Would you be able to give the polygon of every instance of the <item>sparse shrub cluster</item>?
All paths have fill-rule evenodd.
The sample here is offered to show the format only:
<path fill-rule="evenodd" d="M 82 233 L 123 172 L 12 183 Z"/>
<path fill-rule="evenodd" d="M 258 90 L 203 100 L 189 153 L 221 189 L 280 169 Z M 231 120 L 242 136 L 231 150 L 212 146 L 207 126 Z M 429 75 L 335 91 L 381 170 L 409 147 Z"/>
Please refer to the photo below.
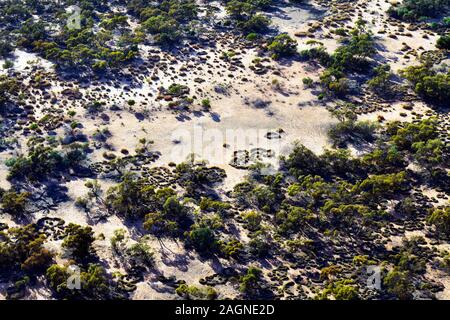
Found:
<path fill-rule="evenodd" d="M 307 60 L 317 60 L 326 68 L 320 76 L 321 83 L 326 90 L 335 94 L 338 96 L 343 97 L 355 89 L 347 76 L 348 73 L 355 72 L 361 73 L 370 70 L 371 64 L 370 59 L 376 52 L 373 37 L 370 31 L 366 30 L 366 22 L 360 19 L 356 23 L 356 25 L 350 33 L 349 37 L 343 39 L 343 45 L 338 48 L 332 55 L 328 54 L 325 49 L 320 43 L 312 42 L 313 47 L 309 49 L 300 52 L 300 58 Z M 378 80 L 382 80 L 380 75 Z"/>
<path fill-rule="evenodd" d="M 272 57 L 276 59 L 280 57 L 289 56 L 290 56 L 296 53 L 297 42 L 288 35 L 286 34 L 281 34 L 276 36 L 271 40 L 270 40 L 267 47 L 270 52 L 272 53 Z"/>
<path fill-rule="evenodd" d="M 45 235 L 38 232 L 36 225 L 31 224 L 22 227 L 12 228 L 6 230 L 0 231 L 0 272 L 11 277 L 15 274 L 22 272 L 27 274 L 31 277 L 36 277 L 46 270 L 47 266 L 52 262 L 53 257 L 53 253 L 46 249 L 43 245 L 46 239 Z"/>
<path fill-rule="evenodd" d="M 8 159 L 6 164 L 9 168 L 9 172 L 8 179 L 13 180 L 23 180 L 38 181 L 45 180 L 52 177 L 57 177 L 66 172 L 70 169 L 77 170 L 83 167 L 86 157 L 86 145 L 75 143 L 65 146 L 62 151 L 53 146 L 38 140 L 29 140 L 28 145 L 28 154 Z"/>
<path fill-rule="evenodd" d="M 434 17 L 438 15 L 444 11 L 450 4 L 449 0 L 403 0 L 401 4 L 395 6 L 391 6 L 387 13 L 396 18 L 409 21 L 416 21 L 425 18 Z"/>
<path fill-rule="evenodd" d="M 254 33 L 263 33 L 268 30 L 268 28 L 271 22 L 268 17 L 261 13 L 257 13 L 258 11 L 268 9 L 272 3 L 272 0 L 260 0 L 256 1 L 244 0 L 232 0 L 226 2 L 225 9 L 228 14 L 235 22 L 237 27 L 247 34 Z"/>
<path fill-rule="evenodd" d="M 409 67 L 401 71 L 400 74 L 412 83 L 414 91 L 427 99 L 440 103 L 446 102 L 450 97 L 450 72 L 444 73 L 440 73 L 436 71 L 429 64 L 421 64 L 423 65 Z"/>
<path fill-rule="evenodd" d="M 128 5 L 128 11 L 133 15 L 139 18 L 141 22 L 141 33 L 149 32 L 157 43 L 170 46 L 177 44 L 187 35 L 186 29 L 189 22 L 197 18 L 198 11 L 198 7 L 195 1 L 187 0 L 171 0 L 169 1 L 163 1 L 160 3 L 151 3 L 140 1 L 131 1 Z"/>

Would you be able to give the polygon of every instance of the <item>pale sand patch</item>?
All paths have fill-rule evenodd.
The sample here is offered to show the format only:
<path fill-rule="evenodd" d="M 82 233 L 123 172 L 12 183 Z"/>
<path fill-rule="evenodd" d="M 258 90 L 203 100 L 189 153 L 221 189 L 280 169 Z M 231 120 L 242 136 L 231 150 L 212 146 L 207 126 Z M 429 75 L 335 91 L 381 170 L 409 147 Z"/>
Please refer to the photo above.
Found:
<path fill-rule="evenodd" d="M 202 286 L 198 283 L 200 279 L 218 272 L 224 267 L 229 267 L 229 261 L 221 259 L 202 259 L 196 252 L 185 249 L 182 243 L 178 243 L 171 240 L 164 240 L 164 249 L 155 239 L 150 245 L 156 250 L 155 255 L 155 264 L 153 269 L 167 277 L 171 276 L 175 276 L 177 280 L 184 280 L 189 285 Z M 155 274 L 150 274 L 143 283 L 139 284 L 137 289 L 133 295 L 133 299 L 155 299 L 174 298 L 173 294 L 175 289 L 166 286 L 155 279 Z M 222 298 L 225 296 L 235 295 L 236 291 L 229 284 L 219 286 L 215 289 L 220 293 Z"/>
<path fill-rule="evenodd" d="M 362 120 L 377 121 L 378 117 L 383 117 L 386 123 L 396 121 L 407 122 L 411 122 L 414 118 L 413 112 L 420 114 L 424 114 L 431 109 L 422 102 L 414 102 L 411 110 L 404 109 L 403 107 L 406 103 L 399 101 L 400 102 L 395 102 L 386 107 L 388 109 L 387 111 L 379 110 L 369 113 L 360 115 L 357 119 Z"/>
<path fill-rule="evenodd" d="M 8 172 L 8 168 L 5 164 L 5 161 L 11 157 L 5 152 L 1 152 L 3 153 L 0 153 L 0 188 L 7 189 L 9 189 L 11 185 L 7 179 Z"/>
<path fill-rule="evenodd" d="M 318 7 L 306 5 L 298 6 L 289 6 L 289 2 L 286 0 L 286 6 L 281 6 L 277 8 L 274 12 L 270 12 L 266 15 L 271 18 L 273 25 L 277 27 L 279 32 L 284 33 L 288 33 L 290 36 L 295 37 L 295 33 L 301 28 L 303 28 L 306 22 L 313 20 L 320 20 L 326 13 L 326 9 Z"/>
<path fill-rule="evenodd" d="M 15 49 L 12 56 L 9 60 L 14 63 L 13 70 L 21 72 L 34 66 L 39 66 L 43 68 L 48 71 L 53 69 L 53 63 L 47 60 L 40 57 L 36 54 L 27 52 L 19 49 Z M 3 64 L 5 63 L 5 59 L 0 59 L 0 74 L 8 72 L 2 68 Z"/>

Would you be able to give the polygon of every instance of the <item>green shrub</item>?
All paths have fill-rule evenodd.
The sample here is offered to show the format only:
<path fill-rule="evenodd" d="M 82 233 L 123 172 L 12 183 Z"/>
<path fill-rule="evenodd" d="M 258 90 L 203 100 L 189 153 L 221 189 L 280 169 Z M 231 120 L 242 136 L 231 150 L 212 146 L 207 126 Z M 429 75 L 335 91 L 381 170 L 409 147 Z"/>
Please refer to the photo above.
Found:
<path fill-rule="evenodd" d="M 398 298 L 402 300 L 409 300 L 412 296 L 413 288 L 409 274 L 407 271 L 401 271 L 394 269 L 387 274 L 383 280 L 383 283 L 386 287 L 388 292 L 394 295 Z"/>
<path fill-rule="evenodd" d="M 374 139 L 374 134 L 377 126 L 374 122 L 368 121 L 350 121 L 346 120 L 348 121 L 343 121 L 331 126 L 328 132 L 329 137 L 333 143 L 334 146 L 345 147 L 348 143 L 357 144 L 372 142 Z"/>
<path fill-rule="evenodd" d="M 203 108 L 208 110 L 209 109 L 211 108 L 211 103 L 209 99 L 203 99 L 201 102 L 201 104 Z"/>
<path fill-rule="evenodd" d="M 195 228 L 189 232 L 189 238 L 192 243 L 198 250 L 203 251 L 210 251 L 216 248 L 217 242 L 214 235 L 214 232 L 210 229 L 206 227 L 197 227 Z"/>
<path fill-rule="evenodd" d="M 442 35 L 437 41 L 436 46 L 440 49 L 450 50 L 450 35 Z"/>
<path fill-rule="evenodd" d="M 256 6 L 252 3 L 249 1 L 231 0 L 226 3 L 225 9 L 228 14 L 234 19 L 239 20 L 244 20 L 254 14 L 256 10 Z"/>
<path fill-rule="evenodd" d="M 286 157 L 282 157 L 282 161 L 284 166 L 288 169 L 290 173 L 296 176 L 304 175 L 309 174 L 319 174 L 323 172 L 324 165 L 320 158 L 307 148 L 305 146 L 298 143 L 295 143 L 293 151 Z"/>
<path fill-rule="evenodd" d="M 353 191 L 361 194 L 368 201 L 377 201 L 382 198 L 387 198 L 398 195 L 398 194 L 406 189 L 407 183 L 407 176 L 405 170 L 397 173 L 387 174 L 373 175 L 365 179 L 354 186 Z"/>
<path fill-rule="evenodd" d="M 262 274 L 261 270 L 257 268 L 252 266 L 253 267 L 249 267 L 245 275 L 240 277 L 239 279 L 240 287 L 240 291 L 244 293 L 250 294 L 254 292 L 257 288 L 259 288 L 260 283 Z"/>
<path fill-rule="evenodd" d="M 92 228 L 88 226 L 84 227 L 76 224 L 70 223 L 65 230 L 65 237 L 63 241 L 62 246 L 71 256 L 79 260 L 87 258 L 92 252 L 92 244 L 95 239 L 94 238 Z"/>
<path fill-rule="evenodd" d="M 438 73 L 432 69 L 430 65 L 423 64 L 425 65 L 411 66 L 399 72 L 403 76 L 413 84 L 414 91 L 419 94 L 430 100 L 442 103 L 447 102 L 450 98 L 450 72 L 444 73 Z"/>
<path fill-rule="evenodd" d="M 2 272 L 7 279 L 10 277 L 15 275 L 18 271 L 24 272 L 34 277 L 44 271 L 51 262 L 54 254 L 44 247 L 45 237 L 43 234 L 39 233 L 35 225 L 30 224 L 25 226 L 14 228 L 10 228 L 1 232 L 0 233 L 0 272 Z"/>
<path fill-rule="evenodd" d="M 276 58 L 286 56 L 290 56 L 296 53 L 297 42 L 288 35 L 286 34 L 281 34 L 276 36 L 269 42 L 267 47 L 270 52 L 272 52 L 274 57 Z"/>
<path fill-rule="evenodd" d="M 445 7 L 449 5 L 449 0 L 403 0 L 402 4 L 398 6 L 393 6 L 387 11 L 390 15 L 396 18 L 409 21 L 416 21 L 423 17 L 434 17 L 438 15 L 443 11 Z"/>
<path fill-rule="evenodd" d="M 29 203 L 29 199 L 32 194 L 28 192 L 24 192 L 18 193 L 14 191 L 5 191 L 1 196 L 1 203 L 4 212 L 8 213 L 16 217 L 25 214 L 27 205 Z"/>
<path fill-rule="evenodd" d="M 376 76 L 369 80 L 367 83 L 370 89 L 375 92 L 379 94 L 386 94 L 390 93 L 392 85 L 392 83 L 390 80 L 393 75 L 390 71 L 390 66 L 388 65 L 383 65 L 375 68 L 374 70 L 376 74 Z"/>
<path fill-rule="evenodd" d="M 227 210 L 231 208 L 231 204 L 227 203 L 228 202 L 223 202 L 210 199 L 211 198 L 202 197 L 199 205 L 200 209 L 209 212 L 216 212 L 222 216 L 223 215 L 227 212 Z"/>
<path fill-rule="evenodd" d="M 161 44 L 168 45 L 172 45 L 177 43 L 181 40 L 182 36 L 181 32 L 181 28 L 179 24 L 175 19 L 162 15 L 159 15 L 148 18 L 144 23 L 143 21 L 142 26 L 145 30 L 154 35 L 155 41 Z"/>
<path fill-rule="evenodd" d="M 185 299 L 200 300 L 214 300 L 218 295 L 216 291 L 211 287 L 201 288 L 194 286 L 190 286 L 185 284 L 181 284 L 176 288 L 175 292 L 180 296 L 184 297 Z"/>
<path fill-rule="evenodd" d="M 430 214 L 427 219 L 427 222 L 434 225 L 435 226 L 437 231 L 442 234 L 446 236 L 450 236 L 450 206 L 446 206 L 445 208 L 439 208 L 431 210 Z"/>
<path fill-rule="evenodd" d="M 255 41 L 260 37 L 257 33 L 253 32 L 249 33 L 246 37 L 246 41 L 247 40 L 251 42 L 254 42 Z"/>
<path fill-rule="evenodd" d="M 189 215 L 189 209 L 180 203 L 176 196 L 173 195 L 169 196 L 166 194 L 163 196 L 164 202 L 161 209 L 157 203 L 153 206 L 159 210 L 147 214 L 143 223 L 144 228 L 155 235 L 176 236 L 180 236 L 192 225 L 192 221 Z"/>
<path fill-rule="evenodd" d="M 269 242 L 267 238 L 261 235 L 257 235 L 250 240 L 248 244 L 249 248 L 249 252 L 258 257 L 264 257 L 269 253 L 271 244 Z"/>
<path fill-rule="evenodd" d="M 262 33 L 268 30 L 268 28 L 271 22 L 269 18 L 264 15 L 260 14 L 256 14 L 251 16 L 248 20 L 238 22 L 238 27 L 242 29 L 243 31 L 253 33 Z"/>
<path fill-rule="evenodd" d="M 427 142 L 428 140 L 437 139 L 437 124 L 436 119 L 432 118 L 428 118 L 422 120 L 417 123 L 411 123 L 401 124 L 397 122 L 389 123 L 387 129 L 388 133 L 391 137 L 391 141 L 397 146 L 399 150 L 406 150 L 413 151 L 413 144 L 420 142 Z"/>
<path fill-rule="evenodd" d="M 414 156 L 415 160 L 425 168 L 430 169 L 445 163 L 444 160 L 445 151 L 444 153 L 445 146 L 443 142 L 439 139 L 433 139 L 425 141 L 417 142 L 413 143 L 412 147 L 414 151 Z"/>
<path fill-rule="evenodd" d="M 77 278 L 72 277 L 73 273 L 68 267 L 55 264 L 46 269 L 46 280 L 51 289 L 56 293 L 57 297 L 64 299 L 99 299 L 99 300 L 111 298 L 111 289 L 110 282 L 107 276 L 106 270 L 101 266 L 97 264 L 89 264 L 86 270 L 80 270 L 79 285 L 80 285 L 79 290 L 74 286 L 78 285 Z M 72 284 L 75 288 L 71 288 Z"/>
<path fill-rule="evenodd" d="M 375 123 L 368 121 L 357 121 L 356 106 L 347 102 L 346 104 L 338 104 L 335 108 L 331 110 L 332 115 L 337 118 L 339 122 L 336 124 L 332 125 L 328 131 L 328 136 L 332 141 L 334 146 L 344 147 L 349 143 L 357 144 L 371 142 L 374 140 L 374 134 L 377 128 Z"/>
<path fill-rule="evenodd" d="M 318 296 L 316 298 L 323 300 L 328 299 L 328 296 L 331 295 L 337 300 L 358 300 L 359 298 L 358 288 L 355 285 L 353 280 L 346 279 L 342 280 L 334 281 L 327 285 L 326 289 Z"/>
<path fill-rule="evenodd" d="M 310 88 L 312 86 L 313 82 L 313 80 L 311 78 L 307 77 L 306 77 L 302 79 L 302 81 L 305 86 L 306 87 Z"/>
<path fill-rule="evenodd" d="M 220 252 L 228 258 L 231 257 L 235 257 L 239 256 L 240 253 L 243 248 L 243 244 L 237 240 L 235 239 L 231 239 L 233 240 L 223 241 L 218 241 Z"/>
<path fill-rule="evenodd" d="M 5 41 L 1 40 L 3 41 L 0 41 L 0 57 L 5 58 L 10 55 L 10 54 L 14 49 L 10 42 Z"/>
<path fill-rule="evenodd" d="M 245 223 L 246 227 L 247 228 L 251 231 L 255 231 L 259 229 L 260 229 L 261 226 L 260 225 L 262 221 L 262 217 L 261 214 L 256 211 L 250 211 L 243 214 L 242 213 L 242 217 Z"/>

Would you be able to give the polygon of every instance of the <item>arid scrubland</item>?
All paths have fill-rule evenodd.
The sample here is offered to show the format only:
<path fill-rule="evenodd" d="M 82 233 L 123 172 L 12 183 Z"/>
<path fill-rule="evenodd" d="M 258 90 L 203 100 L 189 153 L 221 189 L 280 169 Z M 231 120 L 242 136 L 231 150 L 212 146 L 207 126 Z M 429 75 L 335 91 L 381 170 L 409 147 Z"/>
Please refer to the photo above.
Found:
<path fill-rule="evenodd" d="M 241 0 L 219 1 L 174 0 L 151 2 L 140 0 L 27 1 L 1 0 L 0 5 L 0 269 L 0 299 L 450 299 L 450 213 L 449 198 L 450 4 L 448 0 L 352 0 Z"/>

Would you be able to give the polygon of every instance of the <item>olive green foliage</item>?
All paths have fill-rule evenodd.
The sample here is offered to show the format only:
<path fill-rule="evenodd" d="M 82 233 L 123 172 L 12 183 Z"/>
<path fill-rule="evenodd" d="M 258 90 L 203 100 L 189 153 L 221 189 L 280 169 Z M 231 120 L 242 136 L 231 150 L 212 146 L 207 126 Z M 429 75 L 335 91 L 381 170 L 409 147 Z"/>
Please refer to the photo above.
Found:
<path fill-rule="evenodd" d="M 306 77 L 302 79 L 302 81 L 306 88 L 307 86 L 308 88 L 312 86 L 313 82 L 313 80 L 311 78 L 307 77 Z"/>
<path fill-rule="evenodd" d="M 133 262 L 139 265 L 149 266 L 153 265 L 154 259 L 154 254 L 150 245 L 141 239 L 141 240 L 133 244 L 128 248 L 127 248 L 126 252 L 129 256 L 130 260 L 133 260 Z"/>
<path fill-rule="evenodd" d="M 209 212 L 216 212 L 220 214 L 221 215 L 225 215 L 227 211 L 227 210 L 231 208 L 231 204 L 225 202 L 213 200 L 209 198 L 205 197 L 202 197 L 199 205 L 200 209 Z"/>
<path fill-rule="evenodd" d="M 39 233 L 35 225 L 30 224 L 22 227 L 12 228 L 2 231 L 0 231 L 0 271 L 5 273 L 7 275 L 12 276 L 16 273 L 21 271 L 27 273 L 31 276 L 34 277 L 42 273 L 52 261 L 53 253 L 43 247 L 45 240 L 45 235 Z"/>
<path fill-rule="evenodd" d="M 330 294 L 335 300 L 358 300 L 359 298 L 358 288 L 354 285 L 354 281 L 349 279 L 343 279 L 345 280 L 332 281 L 328 284 L 325 290 L 315 298 L 325 300 L 329 299 Z"/>
<path fill-rule="evenodd" d="M 427 220 L 428 222 L 429 223 L 435 226 L 437 231 L 448 238 L 450 235 L 450 206 L 448 206 L 448 205 L 443 208 L 438 208 L 431 210 Z"/>
<path fill-rule="evenodd" d="M 227 2 L 226 7 L 226 12 L 233 18 L 239 20 L 243 20 L 247 17 L 251 16 L 256 10 L 255 6 L 249 1 L 232 0 Z"/>
<path fill-rule="evenodd" d="M 8 180 L 25 180 L 36 181 L 45 180 L 51 177 L 57 177 L 66 172 L 71 168 L 75 169 L 83 165 L 86 155 L 86 146 L 76 143 L 71 144 L 67 146 L 62 150 L 56 148 L 52 145 L 44 143 L 38 139 L 37 141 L 33 140 L 28 140 L 28 154 L 8 159 L 6 164 L 9 168 Z"/>
<path fill-rule="evenodd" d="M 394 172 L 399 170 L 407 165 L 405 153 L 400 151 L 396 145 L 383 145 L 376 148 L 372 151 L 366 154 L 362 158 L 362 164 L 371 171 L 375 173 L 388 172 Z"/>
<path fill-rule="evenodd" d="M 207 286 L 209 287 L 203 287 L 199 288 L 199 287 L 193 285 L 181 284 L 180 286 L 176 288 L 175 292 L 180 296 L 181 296 L 186 299 L 193 300 L 214 300 L 218 295 L 214 288 Z"/>
<path fill-rule="evenodd" d="M 434 17 L 442 13 L 446 6 L 450 5 L 449 0 L 404 0 L 401 4 L 397 6 L 393 6 L 387 11 L 390 15 L 396 18 L 408 21 L 416 21 L 421 18 L 430 17 Z"/>
<path fill-rule="evenodd" d="M 244 247 L 242 243 L 235 239 L 233 239 L 226 241 L 222 240 L 218 242 L 220 253 L 224 255 L 225 257 L 230 258 L 230 257 L 235 258 L 239 256 L 243 248 Z"/>
<path fill-rule="evenodd" d="M 178 96 L 182 96 L 184 94 L 189 91 L 189 90 L 188 86 L 176 83 L 172 83 L 168 88 L 167 90 L 167 94 L 178 97 Z"/>
<path fill-rule="evenodd" d="M 18 92 L 20 87 L 18 81 L 14 78 L 7 77 L 6 75 L 0 75 L 0 115 L 4 115 L 7 113 L 9 105 L 11 104 Z"/>
<path fill-rule="evenodd" d="M 127 219 L 135 219 L 143 217 L 147 213 L 154 211 L 162 210 L 165 204 L 169 209 L 169 203 L 166 204 L 167 199 L 175 195 L 175 191 L 170 188 L 162 188 L 157 190 L 151 185 L 147 179 L 139 177 L 131 173 L 126 173 L 122 176 L 122 180 L 123 181 L 107 190 L 106 204 L 110 210 L 118 215 Z"/>
<path fill-rule="evenodd" d="M 197 18 L 197 6 L 195 1 L 174 0 L 151 3 L 147 1 L 131 1 L 126 3 L 129 13 L 140 21 L 140 27 L 133 31 L 129 25 L 129 15 L 114 12 L 113 8 L 114 4 L 107 1 L 98 1 L 86 0 L 76 4 L 81 8 L 81 23 L 80 28 L 69 28 L 65 25 L 70 14 L 64 10 L 75 3 L 70 0 L 59 1 L 51 6 L 45 6 L 34 1 L 26 1 L 12 0 L 0 5 L 0 11 L 3 25 L 17 35 L 17 44 L 25 49 L 34 51 L 56 63 L 59 69 L 65 69 L 92 70 L 96 72 L 104 72 L 108 68 L 116 68 L 131 61 L 139 55 L 138 45 L 146 40 L 147 34 L 151 34 L 158 43 L 165 44 L 174 44 L 180 41 L 189 31 L 186 25 Z M 2 32 L 0 53 L 6 57 L 12 49 L 7 44 L 11 40 L 6 38 L 8 31 L 3 39 Z M 39 15 L 39 20 L 34 19 L 32 15 Z"/>
<path fill-rule="evenodd" d="M 171 0 L 169 1 L 163 1 L 160 3 L 151 3 L 140 1 L 133 1 L 128 4 L 129 11 L 141 20 L 141 27 L 143 32 L 148 32 L 153 35 L 153 39 L 158 43 L 171 46 L 180 42 L 186 34 L 185 30 L 187 23 L 197 18 L 198 8 L 194 0 Z"/>
<path fill-rule="evenodd" d="M 241 276 L 239 279 L 240 287 L 240 291 L 247 294 L 253 294 L 259 287 L 262 275 L 262 270 L 255 267 L 249 267 L 245 275 Z"/>
<path fill-rule="evenodd" d="M 245 223 L 246 228 L 247 228 L 251 231 L 255 231 L 261 228 L 261 223 L 263 219 L 262 215 L 256 211 L 250 211 L 243 214 L 242 217 Z"/>
<path fill-rule="evenodd" d="M 299 52 L 300 57 L 304 60 L 311 61 L 309 60 L 314 60 L 319 61 L 322 65 L 326 66 L 332 63 L 332 56 L 327 52 L 325 47 L 321 44 L 314 43 L 315 46 L 311 47 L 313 48 L 303 50 Z"/>
<path fill-rule="evenodd" d="M 214 183 L 223 181 L 223 180 L 226 175 L 224 170 L 216 167 L 208 168 L 203 165 L 197 165 L 190 161 L 186 161 L 188 162 L 181 163 L 176 166 L 175 172 L 178 178 L 179 183 L 185 190 L 186 195 L 190 197 L 198 198 L 200 190 L 206 189 Z"/>
<path fill-rule="evenodd" d="M 390 220 L 390 214 L 378 208 L 379 204 L 391 199 L 404 198 L 405 202 L 400 202 L 396 209 L 406 217 L 416 214 L 417 210 L 406 197 L 411 188 L 411 178 L 405 168 L 410 161 L 417 161 L 420 166 L 433 170 L 445 164 L 440 159 L 445 158 L 443 149 L 430 148 L 437 153 L 435 162 L 431 156 L 423 156 L 420 147 L 435 142 L 437 133 L 436 122 L 432 119 L 425 119 L 416 123 L 391 123 L 384 134 L 376 140 L 377 147 L 360 158 L 352 158 L 347 151 L 339 150 L 334 152 L 328 151 L 318 157 L 304 146 L 297 144 L 290 155 L 282 159 L 283 167 L 298 180 L 288 185 L 285 198 L 279 198 L 273 207 L 278 233 L 285 235 L 295 234 L 311 227 L 325 228 L 329 225 L 334 226 L 351 226 L 357 223 L 376 226 L 378 222 Z M 336 116 L 343 119 L 352 118 L 353 114 L 344 108 Z"/>
<path fill-rule="evenodd" d="M 340 121 L 336 124 L 331 126 L 328 132 L 328 136 L 332 141 L 334 146 L 344 147 L 348 144 L 358 144 L 370 142 L 374 141 L 374 134 L 377 127 L 375 123 L 368 121 L 356 121 L 357 117 L 355 111 L 355 106 L 347 103 L 339 105 L 334 109 L 332 110 L 332 114 Z"/>
<path fill-rule="evenodd" d="M 259 10 L 264 10 L 269 8 L 272 3 L 272 0 L 232 0 L 226 2 L 225 9 L 228 14 L 232 19 L 236 21 L 237 26 L 245 32 L 262 32 L 266 31 L 270 23 L 270 19 L 262 14 L 256 12 Z"/>
<path fill-rule="evenodd" d="M 120 183 L 108 189 L 107 193 L 106 202 L 109 209 L 122 217 L 129 219 L 134 219 L 145 216 L 145 214 L 154 210 L 158 204 L 163 205 L 156 200 L 155 188 L 151 185 L 149 185 L 145 179 L 142 179 L 130 173 L 125 173 Z"/>
<path fill-rule="evenodd" d="M 446 35 L 442 35 L 437 41 L 436 46 L 440 49 L 450 50 L 450 35 L 448 34 Z"/>
<path fill-rule="evenodd" d="M 444 144 L 441 140 L 437 139 L 430 140 L 417 142 L 412 145 L 414 152 L 414 156 L 415 160 L 419 163 L 425 168 L 429 169 L 440 165 L 444 163 L 444 156 L 445 158 L 444 152 L 445 148 Z"/>
<path fill-rule="evenodd" d="M 284 164 L 294 176 L 298 176 L 306 174 L 317 174 L 321 173 L 324 167 L 322 162 L 319 157 L 310 150 L 303 145 L 296 143 L 293 150 L 287 157 L 283 157 L 282 160 Z"/>
<path fill-rule="evenodd" d="M 10 214 L 15 217 L 21 216 L 26 213 L 26 209 L 29 199 L 31 195 L 29 192 L 24 192 L 6 191 L 2 192 L 0 189 L 0 200 L 1 198 L 0 204 L 2 205 L 3 211 Z"/>
<path fill-rule="evenodd" d="M 446 73 L 439 73 L 433 69 L 431 65 L 427 64 L 423 64 L 421 65 L 408 67 L 400 71 L 400 74 L 413 84 L 414 91 L 427 99 L 440 103 L 446 103 L 450 97 L 450 71 Z"/>
<path fill-rule="evenodd" d="M 342 40 L 343 44 L 331 55 L 327 53 L 324 47 L 319 43 L 313 42 L 314 47 L 300 52 L 300 57 L 306 60 L 317 60 L 326 67 L 320 76 L 321 82 L 325 89 L 339 96 L 346 96 L 351 90 L 350 80 L 345 75 L 352 72 L 364 72 L 370 69 L 370 59 L 376 52 L 373 36 L 371 32 L 367 30 L 365 20 L 358 19 L 354 28 L 351 30 L 350 35 Z"/>
<path fill-rule="evenodd" d="M 380 95 L 386 95 L 390 93 L 392 89 L 392 83 L 391 79 L 393 75 L 390 70 L 390 65 L 381 65 L 374 68 L 375 76 L 367 82 L 367 84 L 371 90 Z"/>
<path fill-rule="evenodd" d="M 125 16 L 112 14 L 108 17 L 102 18 L 102 14 L 109 10 L 105 1 L 101 6 L 96 1 L 87 6 L 88 1 L 82 5 L 81 18 L 81 28 L 68 28 L 66 25 L 68 14 L 59 19 L 55 19 L 62 10 L 70 5 L 64 1 L 54 5 L 49 11 L 47 15 L 39 15 L 42 17 L 38 22 L 31 18 L 23 19 L 20 28 L 16 30 L 19 35 L 18 45 L 37 52 L 46 58 L 56 62 L 58 68 L 66 68 L 90 69 L 103 71 L 107 67 L 116 67 L 134 58 L 138 53 L 137 44 L 140 40 L 138 36 L 131 33 Z M 49 32 L 49 26 L 56 22 L 59 26 L 60 31 L 55 33 Z M 31 14 L 37 14 L 37 8 L 27 3 L 27 11 Z M 113 31 L 121 29 L 121 36 L 114 37 Z M 96 31 L 95 25 L 100 26 Z"/>
<path fill-rule="evenodd" d="M 74 272 L 67 266 L 63 266 L 55 264 L 49 267 L 46 272 L 46 279 L 49 286 L 55 293 L 59 297 L 63 299 L 112 299 L 112 293 L 110 279 L 108 279 L 106 271 L 103 267 L 97 264 L 90 264 L 85 268 L 80 271 L 79 283 L 80 287 L 76 288 L 78 279 L 70 276 L 72 276 Z M 72 286 L 77 289 L 74 289 L 70 287 Z"/>
<path fill-rule="evenodd" d="M 287 234 L 300 231 L 303 227 L 307 226 L 308 221 L 313 220 L 314 216 L 311 210 L 306 209 L 299 207 L 294 207 L 292 206 L 280 211 L 275 216 L 276 220 L 275 220 L 278 226 L 278 232 L 282 234 Z"/>
<path fill-rule="evenodd" d="M 367 201 L 376 201 L 382 198 L 387 198 L 398 195 L 396 194 L 407 189 L 406 184 L 407 180 L 406 176 L 406 172 L 402 171 L 401 172 L 390 174 L 373 175 L 365 179 L 359 183 L 354 186 L 354 191 L 356 191 L 360 194 L 362 198 L 367 199 Z"/>
<path fill-rule="evenodd" d="M 391 137 L 391 141 L 401 150 L 412 150 L 413 145 L 416 143 L 423 142 L 437 138 L 437 124 L 436 119 L 432 118 L 427 118 L 429 119 L 424 119 L 417 123 L 405 123 L 393 122 L 388 125 L 388 133 Z"/>
<path fill-rule="evenodd" d="M 355 27 L 350 33 L 351 37 L 342 46 L 337 49 L 333 56 L 333 65 L 337 68 L 342 68 L 342 70 L 361 70 L 367 62 L 367 59 L 374 55 L 376 52 L 374 45 L 374 41 L 371 33 L 365 29 L 366 22 L 362 20 L 357 20 Z"/>
<path fill-rule="evenodd" d="M 246 20 L 242 21 L 239 21 L 237 24 L 238 28 L 242 29 L 244 32 L 249 33 L 263 33 L 267 31 L 271 23 L 270 19 L 264 15 L 262 14 L 256 14 L 251 16 Z"/>
<path fill-rule="evenodd" d="M 167 198 L 162 206 L 161 210 L 145 215 L 144 228 L 148 231 L 157 235 L 170 235 L 175 236 L 179 235 L 189 228 L 192 225 L 192 221 L 189 215 L 189 210 L 178 200 L 176 196 L 171 196 Z"/>
<path fill-rule="evenodd" d="M 423 254 L 428 250 L 421 245 L 427 244 L 424 239 L 419 237 L 419 238 L 414 237 L 409 240 L 404 240 L 400 249 L 399 253 L 392 256 L 395 267 L 398 271 L 403 271 L 410 272 L 410 274 L 424 274 L 426 271 L 426 265 L 427 261 Z"/>
<path fill-rule="evenodd" d="M 392 269 L 384 278 L 383 281 L 384 286 L 386 286 L 389 293 L 395 296 L 399 299 L 404 300 L 411 299 L 413 290 L 413 288 L 409 274 L 407 271 L 400 271 L 396 269 Z"/>
<path fill-rule="evenodd" d="M 93 234 L 92 228 L 88 226 L 84 227 L 76 224 L 70 223 L 65 230 L 65 237 L 62 243 L 62 247 L 66 250 L 69 255 L 78 260 L 82 260 L 88 257 L 92 252 L 92 244 L 95 240 Z"/>
<path fill-rule="evenodd" d="M 275 59 L 281 57 L 286 56 L 290 56 L 296 53 L 297 42 L 288 35 L 286 34 L 280 34 L 276 36 L 268 43 L 267 49 L 272 53 L 272 55 Z"/>
<path fill-rule="evenodd" d="M 144 228 L 155 235 L 181 235 L 192 223 L 189 214 L 189 210 L 177 199 L 175 191 L 170 188 L 155 189 L 146 178 L 141 178 L 127 172 L 123 177 L 122 182 L 110 188 L 107 192 L 106 202 L 109 209 L 118 215 L 126 219 L 136 220 L 145 217 L 144 224 Z"/>
<path fill-rule="evenodd" d="M 448 155 L 445 145 L 438 137 L 438 124 L 435 118 L 429 118 L 416 123 L 410 123 L 403 125 L 394 122 L 389 125 L 389 131 L 391 135 L 391 140 L 396 149 L 402 151 L 408 151 L 413 160 L 417 161 L 421 166 L 430 171 L 434 168 L 444 165 L 446 163 Z"/>
<path fill-rule="evenodd" d="M 270 251 L 271 248 L 271 244 L 269 239 L 261 232 L 257 232 L 251 239 L 248 244 L 250 253 L 257 257 L 264 257 L 268 255 Z"/>
<path fill-rule="evenodd" d="M 204 252 L 213 250 L 216 248 L 217 242 L 213 230 L 207 227 L 194 227 L 189 233 L 189 239 L 196 248 L 200 251 Z"/>

